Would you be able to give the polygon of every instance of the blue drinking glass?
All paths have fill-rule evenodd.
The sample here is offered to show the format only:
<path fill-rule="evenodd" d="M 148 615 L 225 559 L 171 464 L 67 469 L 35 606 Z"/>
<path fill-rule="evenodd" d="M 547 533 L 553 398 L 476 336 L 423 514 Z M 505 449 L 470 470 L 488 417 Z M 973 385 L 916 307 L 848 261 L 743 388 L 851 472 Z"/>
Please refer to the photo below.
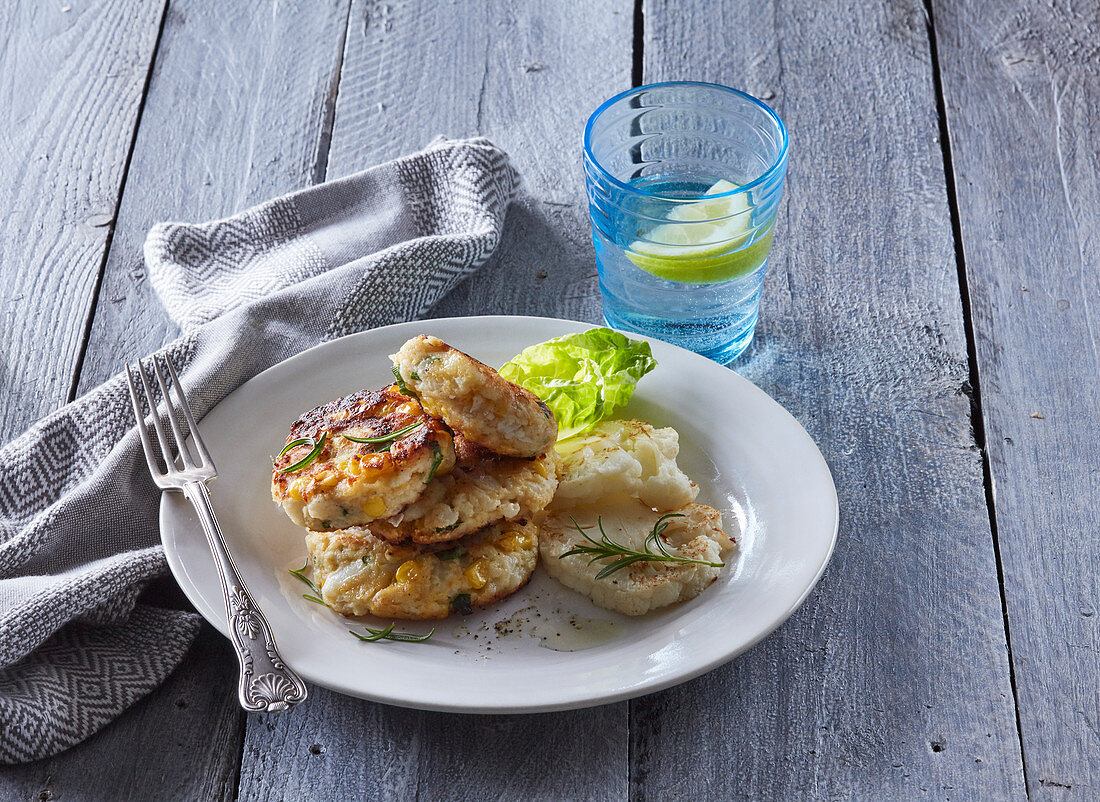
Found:
<path fill-rule="evenodd" d="M 611 327 L 655 336 L 725 364 L 740 355 L 751 342 L 787 165 L 788 136 L 784 124 L 770 107 L 746 93 L 720 85 L 695 82 L 670 82 L 637 87 L 609 99 L 590 116 L 584 132 L 584 168 L 605 319 Z"/>

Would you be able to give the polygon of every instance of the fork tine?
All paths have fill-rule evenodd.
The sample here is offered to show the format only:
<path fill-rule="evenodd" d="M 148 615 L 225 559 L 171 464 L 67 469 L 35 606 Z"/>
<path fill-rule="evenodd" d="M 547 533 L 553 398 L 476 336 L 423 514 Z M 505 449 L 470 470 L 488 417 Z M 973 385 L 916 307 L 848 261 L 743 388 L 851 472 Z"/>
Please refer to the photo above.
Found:
<path fill-rule="evenodd" d="M 163 358 L 190 432 L 192 439 L 197 451 L 203 467 L 213 468 L 213 462 L 200 435 L 198 427 L 183 390 L 182 385 L 169 358 L 165 354 Z"/>
<path fill-rule="evenodd" d="M 177 418 L 177 414 L 173 408 L 173 404 L 157 356 L 155 355 L 151 358 L 154 374 L 167 410 L 168 421 L 175 440 L 175 444 L 185 469 L 192 469 L 196 467 L 189 450 L 186 445 L 185 439 Z"/>
<path fill-rule="evenodd" d="M 145 416 L 138 398 L 136 387 L 132 374 L 130 364 L 126 364 L 125 368 L 130 394 L 138 429 L 144 452 L 150 471 L 154 477 L 162 476 L 164 473 L 156 463 L 153 448 L 148 429 L 144 420 Z"/>
<path fill-rule="evenodd" d="M 168 440 L 162 427 L 152 391 L 147 379 L 142 363 L 139 359 L 136 364 L 137 370 L 144 392 L 146 400 L 150 410 L 150 414 L 165 463 L 167 471 L 176 470 L 175 462 L 168 444 Z"/>

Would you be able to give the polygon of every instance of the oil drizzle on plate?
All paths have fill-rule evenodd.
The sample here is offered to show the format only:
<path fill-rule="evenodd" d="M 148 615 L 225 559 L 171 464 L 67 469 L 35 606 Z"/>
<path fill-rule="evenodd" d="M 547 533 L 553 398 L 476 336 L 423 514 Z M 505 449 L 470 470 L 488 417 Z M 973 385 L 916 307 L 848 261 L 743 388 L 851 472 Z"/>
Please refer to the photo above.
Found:
<path fill-rule="evenodd" d="M 563 652 L 572 652 L 593 648 L 612 641 L 620 635 L 623 628 L 616 620 L 600 618 L 589 618 L 558 609 L 550 613 L 541 611 L 537 604 L 531 604 L 515 612 L 509 617 L 496 621 L 492 628 L 500 639 L 513 637 L 538 639 L 540 647 Z"/>
<path fill-rule="evenodd" d="M 545 620 L 536 627 L 535 633 L 540 639 L 540 646 L 554 651 L 571 652 L 579 651 L 596 647 L 615 639 L 620 633 L 621 625 L 610 619 L 595 619 L 572 615 L 564 619 Z"/>

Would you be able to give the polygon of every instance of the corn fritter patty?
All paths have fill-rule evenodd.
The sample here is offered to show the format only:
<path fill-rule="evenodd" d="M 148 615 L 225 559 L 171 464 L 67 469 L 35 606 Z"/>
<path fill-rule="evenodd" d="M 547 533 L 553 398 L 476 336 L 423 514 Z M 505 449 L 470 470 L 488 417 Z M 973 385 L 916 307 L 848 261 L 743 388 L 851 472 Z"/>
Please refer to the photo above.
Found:
<path fill-rule="evenodd" d="M 522 588 L 532 575 L 538 559 L 538 529 L 533 523 L 522 519 L 491 525 L 456 542 L 440 545 L 393 544 L 375 537 L 361 527 L 332 532 L 311 532 L 306 539 L 315 580 L 325 603 L 340 614 L 352 616 L 371 614 L 388 618 L 415 619 L 437 619 L 496 603 Z"/>
<path fill-rule="evenodd" d="M 499 454 L 516 457 L 532 457 L 548 449 L 557 439 L 557 424 L 550 409 L 533 393 L 502 378 L 495 370 L 433 336 L 420 335 L 407 341 L 392 358 L 403 380 L 430 413 L 442 419 L 455 430 L 474 442 Z"/>
<path fill-rule="evenodd" d="M 553 448 L 533 459 L 505 457 L 490 452 L 456 435 L 455 446 L 458 457 L 454 469 L 444 476 L 438 476 L 426 487 L 422 496 L 395 515 L 366 525 L 373 534 L 388 541 L 398 542 L 410 539 L 418 543 L 435 543 L 455 540 L 496 521 L 538 516 L 552 500 L 558 483 L 560 460 Z"/>
<path fill-rule="evenodd" d="M 409 397 L 393 386 L 379 390 L 355 392 L 309 411 L 293 424 L 286 443 L 305 440 L 273 460 L 272 497 L 295 523 L 312 530 L 334 530 L 391 516 L 419 498 L 430 481 L 449 473 L 455 462 L 453 435 L 443 422 L 428 414 L 417 400 Z M 311 453 L 324 436 L 324 442 L 316 459 L 297 469 L 291 470 Z M 363 443 L 348 438 L 371 438 L 377 442 Z"/>

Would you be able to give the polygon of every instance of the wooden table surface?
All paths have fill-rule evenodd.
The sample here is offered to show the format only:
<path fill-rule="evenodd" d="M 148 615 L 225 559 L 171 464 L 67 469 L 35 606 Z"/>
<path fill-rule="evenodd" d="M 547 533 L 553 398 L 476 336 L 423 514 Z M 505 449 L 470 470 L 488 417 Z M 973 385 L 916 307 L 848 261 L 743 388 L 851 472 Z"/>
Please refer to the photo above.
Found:
<path fill-rule="evenodd" d="M 1 799 L 866 799 L 1100 799 L 1099 549 L 1100 243 L 1100 13 L 1097 3 L 1062 0 L 763 0 L 439 1 L 7 0 L 0 18 L 0 332 L 0 437 L 6 439 L 175 336 L 148 283 L 140 249 L 148 227 L 161 220 L 200 221 L 421 148 L 435 135 L 487 135 L 512 155 L 525 180 L 496 256 L 432 312 L 439 316 L 510 312 L 599 321 L 600 304 L 579 160 L 583 121 L 603 99 L 634 84 L 671 79 L 709 80 L 742 88 L 773 104 L 791 129 L 790 167 L 756 343 L 734 367 L 778 400 L 811 432 L 833 470 L 841 502 L 840 542 L 822 582 L 782 629 L 732 663 L 679 687 L 632 701 L 568 713 L 491 717 L 425 713 L 372 704 L 313 687 L 310 703 L 281 716 L 244 715 L 237 705 L 231 649 L 208 625 L 171 680 L 88 741 L 56 757 L 0 771 Z M 185 604 L 166 578 L 151 595 Z"/>

